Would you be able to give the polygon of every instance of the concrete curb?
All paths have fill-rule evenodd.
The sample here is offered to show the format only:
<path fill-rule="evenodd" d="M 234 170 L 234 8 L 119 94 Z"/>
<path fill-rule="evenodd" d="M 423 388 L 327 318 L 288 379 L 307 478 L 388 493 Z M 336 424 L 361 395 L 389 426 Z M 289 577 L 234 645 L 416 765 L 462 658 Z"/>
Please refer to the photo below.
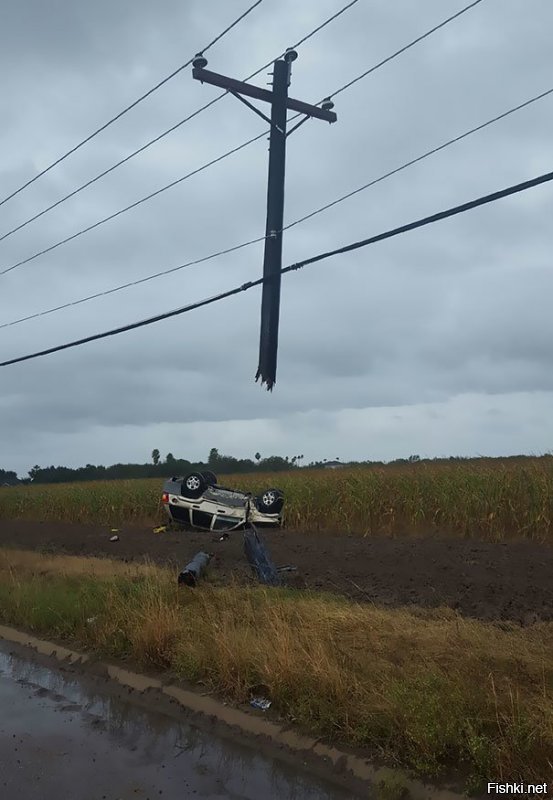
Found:
<path fill-rule="evenodd" d="M 0 624 L 0 639 L 31 650 L 36 653 L 59 662 L 74 665 L 86 672 L 103 673 L 112 681 L 127 689 L 142 693 L 152 691 L 160 694 L 189 712 L 216 720 L 223 725 L 240 731 L 246 738 L 261 737 L 280 751 L 285 750 L 319 765 L 317 771 L 335 779 L 338 775 L 351 777 L 366 797 L 398 800 L 405 798 L 412 800 L 466 800 L 465 796 L 449 789 L 441 789 L 411 778 L 401 770 L 374 766 L 370 761 L 323 743 L 317 739 L 307 736 L 274 722 L 225 705 L 213 697 L 202 695 L 178 686 L 164 683 L 159 679 L 136 673 L 106 662 L 99 662 L 90 655 L 72 650 L 55 643 L 40 639 L 11 627 Z"/>

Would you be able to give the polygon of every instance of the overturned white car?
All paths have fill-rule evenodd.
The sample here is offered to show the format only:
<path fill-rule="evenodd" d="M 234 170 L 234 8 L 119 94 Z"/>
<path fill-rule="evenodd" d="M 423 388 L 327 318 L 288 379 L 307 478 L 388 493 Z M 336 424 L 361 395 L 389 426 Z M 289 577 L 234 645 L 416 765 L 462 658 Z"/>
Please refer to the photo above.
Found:
<path fill-rule="evenodd" d="M 164 483 L 162 498 L 162 503 L 171 520 L 180 526 L 218 531 L 236 529 L 249 522 L 264 526 L 278 526 L 282 524 L 282 512 L 284 497 L 281 490 L 272 488 L 268 489 L 258 496 L 219 486 L 215 475 L 211 472 L 194 472 L 184 477 L 173 477 Z"/>

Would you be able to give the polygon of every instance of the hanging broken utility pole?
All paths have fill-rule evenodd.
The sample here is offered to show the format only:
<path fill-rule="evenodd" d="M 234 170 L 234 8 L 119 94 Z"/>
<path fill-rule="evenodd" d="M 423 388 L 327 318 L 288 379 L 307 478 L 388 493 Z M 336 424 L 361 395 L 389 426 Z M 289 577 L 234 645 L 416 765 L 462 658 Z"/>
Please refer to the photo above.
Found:
<path fill-rule="evenodd" d="M 266 384 L 268 390 L 272 391 L 276 378 L 280 300 L 285 172 L 286 138 L 309 118 L 313 117 L 333 123 L 338 118 L 332 110 L 333 104 L 328 97 L 319 107 L 288 97 L 288 89 L 291 77 L 291 64 L 297 57 L 297 51 L 288 48 L 283 58 L 274 61 L 273 87 L 271 91 L 206 70 L 207 61 L 200 52 L 193 61 L 193 78 L 226 89 L 238 99 L 270 124 L 266 232 L 264 256 L 259 361 L 256 379 Z M 303 119 L 287 132 L 287 109 L 306 115 Z M 270 119 L 244 97 L 251 97 L 271 104 Z"/>

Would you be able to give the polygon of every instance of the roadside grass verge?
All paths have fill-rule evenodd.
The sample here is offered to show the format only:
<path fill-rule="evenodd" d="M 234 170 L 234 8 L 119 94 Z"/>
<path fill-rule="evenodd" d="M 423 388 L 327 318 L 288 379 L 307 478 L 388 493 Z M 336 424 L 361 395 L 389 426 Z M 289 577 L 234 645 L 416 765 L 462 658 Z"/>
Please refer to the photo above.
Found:
<path fill-rule="evenodd" d="M 131 660 L 147 669 L 167 670 L 177 678 L 196 683 L 234 703 L 247 702 L 252 692 L 269 696 L 278 715 L 305 730 L 340 744 L 363 748 L 374 758 L 394 766 L 406 767 L 421 777 L 438 778 L 460 769 L 471 791 L 479 790 L 489 780 L 553 781 L 553 623 L 543 623 L 524 629 L 509 624 L 495 625 L 460 618 L 450 611 L 385 610 L 329 596 L 263 588 L 217 587 L 205 582 L 195 590 L 177 588 L 174 574 L 154 566 L 129 566 L 97 558 L 45 557 L 35 553 L 0 551 L 0 620 L 42 635 L 62 639 L 111 659 Z"/>
<path fill-rule="evenodd" d="M 272 485 L 285 491 L 285 525 L 292 530 L 345 532 L 362 535 L 443 534 L 501 540 L 511 537 L 523 537 L 540 541 L 551 541 L 553 528 L 553 456 L 516 460 L 491 459 L 445 463 L 422 463 L 383 467 L 369 466 L 337 470 L 304 469 L 272 474 L 221 476 L 223 484 L 257 494 Z M 158 478 L 48 485 L 42 484 L 0 489 L 0 519 L 24 519 L 34 521 L 59 521 L 108 525 L 155 524 L 165 520 L 161 499 L 162 482 Z"/>

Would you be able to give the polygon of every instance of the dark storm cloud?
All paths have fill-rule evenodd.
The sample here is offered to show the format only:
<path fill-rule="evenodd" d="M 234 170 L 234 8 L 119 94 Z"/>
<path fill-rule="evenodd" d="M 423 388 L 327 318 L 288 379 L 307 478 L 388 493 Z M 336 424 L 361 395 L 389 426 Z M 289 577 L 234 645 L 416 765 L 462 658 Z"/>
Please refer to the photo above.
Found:
<path fill-rule="evenodd" d="M 88 461 L 90 451 L 105 461 L 148 454 L 153 436 L 182 438 L 205 455 L 207 437 L 217 436 L 230 447 L 253 448 L 256 441 L 285 452 L 292 435 L 312 457 L 357 454 L 356 424 L 378 441 L 384 457 L 395 455 L 402 441 L 422 450 L 417 436 L 427 436 L 429 452 L 455 452 L 462 446 L 500 450 L 508 440 L 535 449 L 535 430 L 520 420 L 541 415 L 550 392 L 552 319 L 547 303 L 551 293 L 551 188 L 545 188 L 290 275 L 283 282 L 281 339 L 277 388 L 271 397 L 255 385 L 260 294 L 257 289 L 212 307 L 132 333 L 1 371 L 0 436 L 4 465 L 24 470 L 38 459 Z M 336 98 L 337 125 L 310 122 L 289 138 L 285 220 L 292 221 L 549 87 L 552 4 L 539 0 L 529 9 L 514 0 L 485 0 L 473 11 Z M 53 2 L 36 2 L 6 5 L 2 11 L 0 63 L 9 80 L 0 99 L 0 184 L 3 197 L 199 49 L 245 8 L 246 3 Z M 121 217 L 3 277 L 0 323 L 172 267 L 264 233 L 268 142 L 264 139 Z M 283 255 L 287 263 L 394 226 L 551 169 L 549 156 L 553 101 L 551 97 L 287 231 Z M 226 98 L 152 148 L 51 213 L 0 243 L 0 267 L 5 267 L 115 211 L 262 131 L 264 123 L 231 98 Z M 263 246 L 258 244 L 233 254 L 56 314 L 0 330 L 0 356 L 7 358 L 158 313 L 259 276 Z M 460 2 L 361 2 L 302 48 L 293 72 L 292 95 L 314 102 L 459 8 Z M 217 90 L 193 81 L 187 70 L 89 144 L 0 209 L 0 234 L 90 178 L 215 96 Z M 320 23 L 340 2 L 289 3 L 262 6 L 208 54 L 211 69 L 243 77 Z M 443 425 L 439 444 L 428 425 Z"/>

